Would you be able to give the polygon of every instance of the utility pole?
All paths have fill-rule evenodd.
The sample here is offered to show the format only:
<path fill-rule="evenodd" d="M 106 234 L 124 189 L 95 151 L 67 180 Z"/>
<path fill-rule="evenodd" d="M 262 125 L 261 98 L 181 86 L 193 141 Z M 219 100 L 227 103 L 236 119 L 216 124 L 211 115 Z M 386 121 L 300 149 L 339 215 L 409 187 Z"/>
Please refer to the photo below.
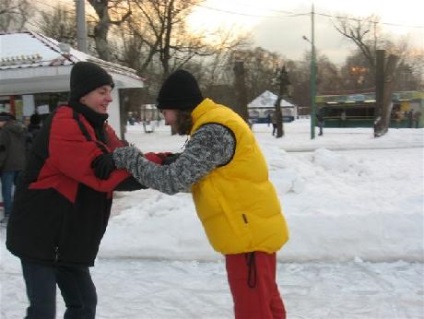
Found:
<path fill-rule="evenodd" d="M 83 51 L 81 52 L 87 53 L 87 33 L 86 29 L 85 10 L 85 0 L 75 0 L 76 9 L 77 29 L 77 42 L 78 50 Z"/>
<path fill-rule="evenodd" d="M 314 15 L 315 15 L 314 8 L 314 4 L 312 4 L 311 13 L 311 40 L 303 34 L 302 38 L 306 41 L 311 44 L 311 49 L 310 72 L 310 91 L 311 99 L 310 114 L 311 118 L 310 125 L 310 129 L 311 139 L 315 139 L 315 135 L 316 111 L 316 104 L 315 100 L 316 94 L 316 73 L 317 69 L 316 64 L 316 51 L 315 44 Z"/>
<path fill-rule="evenodd" d="M 315 20 L 314 16 L 315 14 L 314 9 L 314 5 L 312 2 L 311 19 L 311 64 L 310 68 L 311 76 L 310 82 L 311 90 L 311 139 L 315 139 L 315 133 L 316 111 L 315 98 L 316 94 L 316 63 L 315 40 L 315 32 L 314 28 Z"/>

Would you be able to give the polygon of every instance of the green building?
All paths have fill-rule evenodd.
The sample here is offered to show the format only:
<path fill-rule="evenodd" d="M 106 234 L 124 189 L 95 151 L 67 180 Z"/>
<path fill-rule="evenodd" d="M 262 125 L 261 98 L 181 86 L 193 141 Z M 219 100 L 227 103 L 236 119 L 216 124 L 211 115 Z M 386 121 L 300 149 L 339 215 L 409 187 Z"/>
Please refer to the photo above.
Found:
<path fill-rule="evenodd" d="M 372 127 L 377 116 L 375 93 L 366 93 L 364 94 L 338 95 L 328 95 L 316 96 L 317 115 L 323 119 L 324 123 L 324 127 Z M 402 91 L 392 93 L 392 109 L 390 127 L 415 128 L 424 128 L 424 92 L 414 91 Z"/>

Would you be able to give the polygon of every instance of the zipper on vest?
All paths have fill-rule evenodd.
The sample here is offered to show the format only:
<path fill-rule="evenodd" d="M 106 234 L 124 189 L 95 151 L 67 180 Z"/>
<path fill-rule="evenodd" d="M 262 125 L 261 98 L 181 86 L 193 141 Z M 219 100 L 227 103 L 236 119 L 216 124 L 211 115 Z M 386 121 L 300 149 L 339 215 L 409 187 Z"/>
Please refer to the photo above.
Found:
<path fill-rule="evenodd" d="M 246 215 L 244 214 L 242 214 L 242 217 L 245 224 L 248 224 L 248 220 Z"/>

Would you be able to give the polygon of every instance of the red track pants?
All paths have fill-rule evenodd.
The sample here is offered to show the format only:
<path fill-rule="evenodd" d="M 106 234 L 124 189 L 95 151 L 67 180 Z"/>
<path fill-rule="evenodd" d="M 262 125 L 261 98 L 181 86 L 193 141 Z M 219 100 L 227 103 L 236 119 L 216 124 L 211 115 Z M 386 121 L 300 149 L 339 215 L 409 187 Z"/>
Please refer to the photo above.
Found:
<path fill-rule="evenodd" d="M 235 319 L 286 319 L 286 311 L 276 283 L 276 253 L 270 254 L 262 252 L 253 252 L 240 254 L 226 255 L 226 265 L 228 280 L 234 303 Z"/>

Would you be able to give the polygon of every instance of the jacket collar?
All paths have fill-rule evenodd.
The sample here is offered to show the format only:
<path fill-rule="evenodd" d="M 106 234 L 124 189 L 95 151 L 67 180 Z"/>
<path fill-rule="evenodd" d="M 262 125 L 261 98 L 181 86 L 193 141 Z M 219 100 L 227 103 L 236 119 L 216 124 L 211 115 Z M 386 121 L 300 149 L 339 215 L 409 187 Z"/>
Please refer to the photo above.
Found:
<path fill-rule="evenodd" d="M 70 100 L 69 102 L 69 106 L 70 106 L 78 113 L 82 114 L 90 123 L 94 128 L 103 127 L 103 126 L 109 115 L 108 114 L 104 114 L 98 113 L 93 110 L 87 106 L 86 105 L 74 100 Z"/>

